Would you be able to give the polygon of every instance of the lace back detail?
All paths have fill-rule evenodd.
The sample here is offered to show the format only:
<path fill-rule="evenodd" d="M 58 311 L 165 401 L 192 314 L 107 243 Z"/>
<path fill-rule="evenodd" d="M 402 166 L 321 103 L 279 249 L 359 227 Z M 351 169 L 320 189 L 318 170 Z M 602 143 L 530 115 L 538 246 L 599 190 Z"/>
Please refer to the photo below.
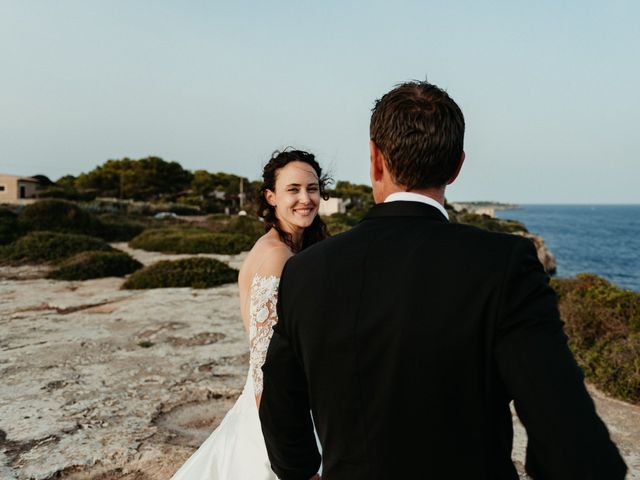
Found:
<path fill-rule="evenodd" d="M 263 385 L 263 373 L 261 368 L 266 358 L 267 351 L 273 332 L 272 328 L 277 322 L 277 314 L 276 309 L 279 278 L 273 275 L 263 276 L 256 274 L 253 278 L 250 293 L 249 320 L 250 362 L 250 369 L 254 386 L 254 393 L 257 397 L 262 393 Z"/>

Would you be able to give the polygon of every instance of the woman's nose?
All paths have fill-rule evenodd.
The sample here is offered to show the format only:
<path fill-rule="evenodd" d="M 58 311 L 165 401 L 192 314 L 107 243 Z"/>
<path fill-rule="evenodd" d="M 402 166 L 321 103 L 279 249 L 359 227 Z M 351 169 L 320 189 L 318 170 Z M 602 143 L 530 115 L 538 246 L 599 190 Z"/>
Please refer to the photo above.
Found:
<path fill-rule="evenodd" d="M 310 197 L 307 191 L 305 190 L 301 190 L 300 192 L 299 201 L 302 203 L 309 203 L 310 199 Z"/>

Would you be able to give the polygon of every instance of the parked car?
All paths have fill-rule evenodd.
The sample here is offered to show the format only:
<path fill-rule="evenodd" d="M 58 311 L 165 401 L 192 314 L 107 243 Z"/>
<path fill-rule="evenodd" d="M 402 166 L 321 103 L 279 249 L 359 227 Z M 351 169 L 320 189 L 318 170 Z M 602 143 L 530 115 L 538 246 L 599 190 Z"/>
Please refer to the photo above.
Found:
<path fill-rule="evenodd" d="M 177 218 L 177 216 L 175 213 L 171 212 L 159 212 L 153 216 L 157 219 L 173 218 Z"/>

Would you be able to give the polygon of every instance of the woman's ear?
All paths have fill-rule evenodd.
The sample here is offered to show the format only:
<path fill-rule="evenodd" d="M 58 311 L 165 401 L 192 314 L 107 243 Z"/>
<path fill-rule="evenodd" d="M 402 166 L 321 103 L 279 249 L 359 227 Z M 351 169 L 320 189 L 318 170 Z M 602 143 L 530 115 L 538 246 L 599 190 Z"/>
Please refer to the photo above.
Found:
<path fill-rule="evenodd" d="M 276 193 L 271 190 L 267 189 L 265 189 L 264 196 L 268 204 L 274 207 L 276 206 L 275 199 L 275 194 Z"/>

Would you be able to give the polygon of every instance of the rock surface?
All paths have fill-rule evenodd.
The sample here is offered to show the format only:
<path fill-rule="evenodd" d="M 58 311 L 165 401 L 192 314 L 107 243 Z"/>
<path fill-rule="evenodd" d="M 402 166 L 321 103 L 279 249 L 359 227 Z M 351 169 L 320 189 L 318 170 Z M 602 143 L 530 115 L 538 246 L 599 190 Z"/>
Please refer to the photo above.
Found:
<path fill-rule="evenodd" d="M 557 270 L 557 262 L 555 257 L 546 245 L 543 238 L 539 235 L 526 232 L 515 232 L 516 235 L 519 235 L 529 239 L 533 242 L 536 248 L 538 257 L 545 270 L 548 274 L 554 274 Z"/>
<path fill-rule="evenodd" d="M 118 290 L 123 280 L 114 278 L 77 282 L 54 281 L 41 278 L 46 269 L 0 267 L 0 470 L 0 479 L 91 479 L 166 480 L 206 438 L 240 394 L 248 368 L 248 346 L 239 315 L 237 285 L 229 285 L 203 290 L 185 288 L 142 291 Z M 631 468 L 630 479 L 640 479 L 640 409 L 592 391 L 598 408 Z M 526 438 L 522 427 L 516 424 L 514 459 L 521 466 Z M 162 258 L 183 258 L 131 250 L 118 244 L 146 265 Z M 231 257 L 213 256 L 239 268 L 243 255 Z"/>

